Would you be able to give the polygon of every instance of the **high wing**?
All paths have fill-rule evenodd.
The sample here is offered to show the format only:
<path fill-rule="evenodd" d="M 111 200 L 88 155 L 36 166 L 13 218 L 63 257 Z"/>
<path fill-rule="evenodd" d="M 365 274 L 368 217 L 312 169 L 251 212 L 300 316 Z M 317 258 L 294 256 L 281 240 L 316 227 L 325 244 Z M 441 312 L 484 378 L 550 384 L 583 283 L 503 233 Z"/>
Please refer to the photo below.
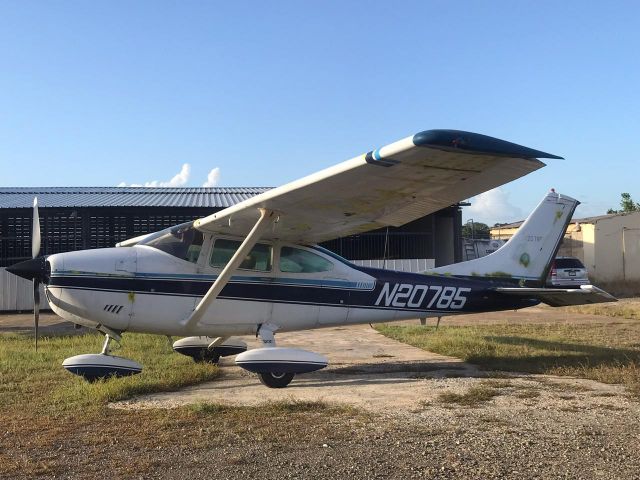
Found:
<path fill-rule="evenodd" d="M 615 302 L 618 300 L 608 293 L 601 289 L 592 285 L 584 285 L 577 289 L 562 289 L 540 288 L 495 288 L 496 291 L 509 295 L 537 299 L 553 307 L 587 304 L 610 302 Z"/>
<path fill-rule="evenodd" d="M 260 208 L 275 212 L 279 218 L 261 238 L 279 239 L 299 243 L 317 243 L 386 226 L 399 226 L 426 215 L 523 176 L 544 166 L 537 158 L 562 158 L 481 134 L 453 130 L 427 130 L 256 196 L 195 222 L 195 227 L 203 231 L 245 236 L 260 217 Z"/>

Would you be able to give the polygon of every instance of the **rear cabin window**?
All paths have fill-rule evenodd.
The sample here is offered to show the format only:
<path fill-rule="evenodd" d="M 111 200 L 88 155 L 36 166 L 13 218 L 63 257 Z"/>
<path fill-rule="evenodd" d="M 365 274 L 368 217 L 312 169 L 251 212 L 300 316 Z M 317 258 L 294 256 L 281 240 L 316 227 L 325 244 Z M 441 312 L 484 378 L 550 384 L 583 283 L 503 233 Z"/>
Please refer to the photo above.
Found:
<path fill-rule="evenodd" d="M 564 269 L 568 268 L 579 269 L 585 268 L 581 261 L 576 258 L 556 258 L 555 261 L 555 267 Z"/>
<path fill-rule="evenodd" d="M 245 258 L 239 267 L 241 269 L 263 271 L 270 271 L 272 267 L 272 247 L 269 245 L 257 243 Z M 216 239 L 213 248 L 210 261 L 211 266 L 217 268 L 223 268 L 230 260 L 233 255 L 241 245 L 240 241 L 225 239 Z"/>
<path fill-rule="evenodd" d="M 280 271 L 290 273 L 306 273 L 325 272 L 333 269 L 333 263 L 318 255 L 305 250 L 291 247 L 282 247 L 280 257 Z"/>

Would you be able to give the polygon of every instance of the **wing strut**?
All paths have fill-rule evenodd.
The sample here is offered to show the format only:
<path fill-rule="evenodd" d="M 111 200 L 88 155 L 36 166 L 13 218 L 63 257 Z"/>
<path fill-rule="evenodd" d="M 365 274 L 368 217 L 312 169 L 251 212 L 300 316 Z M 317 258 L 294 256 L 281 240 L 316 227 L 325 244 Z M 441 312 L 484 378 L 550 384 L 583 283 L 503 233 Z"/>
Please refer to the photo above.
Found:
<path fill-rule="evenodd" d="M 277 216 L 273 211 L 260 208 L 260 217 L 256 223 L 215 281 L 189 317 L 184 321 L 184 325 L 188 331 L 195 327 L 202 317 L 207 308 L 211 305 L 228 282 L 233 274 L 255 245 L 262 234 L 273 222 Z"/>

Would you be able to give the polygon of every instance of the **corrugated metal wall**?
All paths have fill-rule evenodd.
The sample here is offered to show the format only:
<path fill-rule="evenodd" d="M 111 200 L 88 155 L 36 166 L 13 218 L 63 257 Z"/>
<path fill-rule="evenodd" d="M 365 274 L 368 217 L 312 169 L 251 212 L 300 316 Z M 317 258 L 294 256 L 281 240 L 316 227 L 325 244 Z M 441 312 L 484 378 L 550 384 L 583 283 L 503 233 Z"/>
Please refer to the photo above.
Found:
<path fill-rule="evenodd" d="M 33 291 L 32 282 L 7 272 L 5 268 L 0 268 L 0 311 L 20 311 L 18 310 L 28 311 L 33 309 Z M 44 287 L 41 285 L 40 289 L 41 309 L 50 309 L 44 293 Z"/>

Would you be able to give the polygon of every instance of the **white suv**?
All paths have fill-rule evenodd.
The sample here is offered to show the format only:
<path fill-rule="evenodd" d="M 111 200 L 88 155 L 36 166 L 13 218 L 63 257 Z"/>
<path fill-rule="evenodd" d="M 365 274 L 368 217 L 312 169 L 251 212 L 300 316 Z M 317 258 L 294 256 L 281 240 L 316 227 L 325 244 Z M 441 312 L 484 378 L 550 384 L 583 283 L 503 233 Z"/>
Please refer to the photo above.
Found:
<path fill-rule="evenodd" d="M 578 288 L 582 285 L 589 284 L 586 268 L 578 258 L 572 257 L 556 257 L 554 261 L 548 278 L 546 282 L 547 286 L 563 288 Z"/>

